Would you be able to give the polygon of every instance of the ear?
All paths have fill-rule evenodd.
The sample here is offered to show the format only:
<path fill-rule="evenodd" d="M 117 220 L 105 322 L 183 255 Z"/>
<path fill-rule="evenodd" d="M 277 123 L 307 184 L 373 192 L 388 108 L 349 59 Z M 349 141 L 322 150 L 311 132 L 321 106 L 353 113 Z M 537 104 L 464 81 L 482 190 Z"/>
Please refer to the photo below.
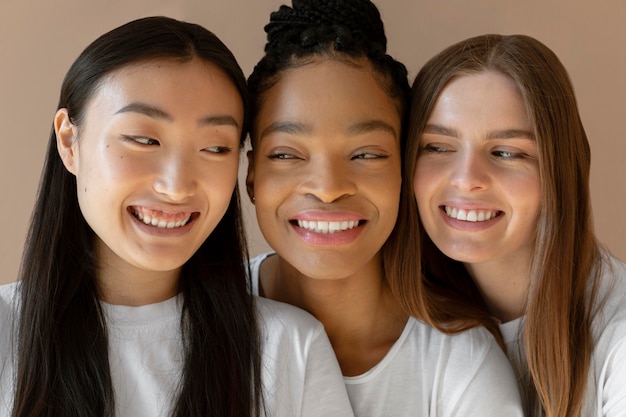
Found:
<path fill-rule="evenodd" d="M 247 193 L 253 205 L 255 203 L 254 188 L 254 155 L 252 150 L 247 151 L 248 167 L 246 181 L 246 187 Z"/>
<path fill-rule="evenodd" d="M 65 167 L 70 172 L 75 175 L 78 171 L 78 159 L 77 130 L 76 126 L 71 121 L 67 109 L 63 108 L 57 111 L 54 118 L 54 126 L 57 143 L 57 149 Z"/>

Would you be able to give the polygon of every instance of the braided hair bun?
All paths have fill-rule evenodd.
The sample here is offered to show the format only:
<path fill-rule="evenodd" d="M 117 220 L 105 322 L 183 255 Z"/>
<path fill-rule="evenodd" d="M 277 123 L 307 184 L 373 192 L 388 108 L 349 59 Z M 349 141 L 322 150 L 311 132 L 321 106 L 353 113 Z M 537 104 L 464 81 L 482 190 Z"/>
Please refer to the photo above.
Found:
<path fill-rule="evenodd" d="M 292 0 L 292 7 L 284 5 L 270 15 L 270 21 L 265 27 L 267 38 L 264 57 L 258 62 L 248 80 L 248 86 L 253 105 L 252 112 L 254 118 L 262 104 L 264 93 L 280 79 L 282 71 L 313 61 L 319 57 L 356 62 L 363 60 L 368 61 L 389 96 L 397 100 L 399 110 L 403 115 L 408 102 L 409 88 L 406 66 L 386 54 L 387 41 L 381 16 L 376 6 L 369 0 Z"/>
<path fill-rule="evenodd" d="M 327 49 L 328 45 L 333 43 L 335 50 L 346 52 L 371 52 L 382 54 L 386 52 L 387 41 L 384 30 L 384 26 L 379 12 L 375 5 L 369 0 L 293 0 L 292 7 L 284 5 L 270 15 L 270 21 L 265 27 L 267 37 L 266 52 L 275 49 L 298 51 L 300 48 L 304 50 Z"/>

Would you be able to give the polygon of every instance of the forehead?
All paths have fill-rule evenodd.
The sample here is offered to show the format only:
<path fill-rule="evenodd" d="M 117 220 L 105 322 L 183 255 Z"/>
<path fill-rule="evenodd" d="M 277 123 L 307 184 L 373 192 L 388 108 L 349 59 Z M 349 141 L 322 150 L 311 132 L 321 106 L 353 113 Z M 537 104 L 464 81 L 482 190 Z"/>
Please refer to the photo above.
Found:
<path fill-rule="evenodd" d="M 531 128 L 525 101 L 520 89 L 512 78 L 499 72 L 490 70 L 476 73 L 458 75 L 449 81 L 440 92 L 428 119 L 429 123 L 435 120 L 444 122 L 485 123 L 507 125 L 511 124 L 515 125 L 522 124 L 527 129 Z"/>
<path fill-rule="evenodd" d="M 168 81 L 187 79 L 189 82 L 177 84 L 178 89 L 182 91 L 186 90 L 193 91 L 189 86 L 192 82 L 201 82 L 207 86 L 216 88 L 231 84 L 234 88 L 234 83 L 224 70 L 209 61 L 194 57 L 190 59 L 166 58 L 150 59 L 129 63 L 113 70 L 106 74 L 99 83 L 100 87 L 111 83 L 128 89 L 147 94 L 159 89 L 163 85 L 167 86 Z M 153 89 L 145 89 L 146 85 L 152 85 Z"/>
<path fill-rule="evenodd" d="M 208 114 L 224 113 L 232 115 L 238 119 L 243 118 L 243 103 L 240 92 L 226 73 L 214 64 L 195 58 L 190 60 L 163 59 L 142 61 L 126 65 L 112 71 L 102 78 L 87 104 L 87 114 L 95 108 L 102 111 L 114 112 L 131 102 L 139 102 L 156 106 L 172 114 L 183 109 L 188 112 Z"/>
<path fill-rule="evenodd" d="M 266 93 L 260 107 L 257 122 L 278 118 L 296 118 L 301 121 L 313 123 L 323 118 L 341 123 L 341 119 L 361 117 L 395 119 L 398 123 L 400 118 L 396 101 L 386 92 L 369 64 L 346 62 L 333 59 L 321 59 L 284 70 L 280 78 Z"/>

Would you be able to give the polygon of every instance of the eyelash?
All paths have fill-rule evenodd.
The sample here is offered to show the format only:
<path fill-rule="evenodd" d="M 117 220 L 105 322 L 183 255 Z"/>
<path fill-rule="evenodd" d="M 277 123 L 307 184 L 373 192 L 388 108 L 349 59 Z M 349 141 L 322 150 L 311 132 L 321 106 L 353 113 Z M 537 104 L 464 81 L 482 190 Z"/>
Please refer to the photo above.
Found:
<path fill-rule="evenodd" d="M 424 152 L 431 153 L 442 153 L 449 152 L 451 151 L 445 148 L 446 147 L 431 145 L 433 144 L 426 144 L 428 145 L 420 146 L 419 151 L 420 153 Z"/>
<path fill-rule="evenodd" d="M 520 159 L 524 159 L 528 156 L 523 153 L 512 152 L 512 151 L 497 150 L 490 153 L 497 158 L 506 161 L 510 161 Z M 437 154 L 441 154 L 455 151 L 450 150 L 442 146 L 427 144 L 419 148 L 419 152 L 422 153 L 423 152 Z"/>
<path fill-rule="evenodd" d="M 492 153 L 496 158 L 507 161 L 511 161 L 520 159 L 524 159 L 529 155 L 523 154 L 525 153 L 520 153 L 508 151 L 493 151 Z M 503 154 L 507 154 L 509 156 L 504 156 Z"/>
<path fill-rule="evenodd" d="M 389 157 L 389 156 L 385 154 L 381 154 L 366 152 L 367 153 L 358 154 L 350 159 L 354 160 L 385 159 Z M 270 154 L 266 157 L 271 160 L 284 160 L 301 159 L 296 156 L 292 154 L 282 153 L 278 153 L 274 154 Z"/>
<path fill-rule="evenodd" d="M 375 159 L 385 159 L 389 157 L 389 155 L 380 153 L 369 152 L 365 152 L 360 154 L 355 155 L 352 159 L 360 159 L 364 160 Z"/>
<path fill-rule="evenodd" d="M 205 148 L 205 151 L 212 153 L 218 153 L 216 154 L 226 153 L 230 153 L 232 150 L 232 148 L 227 146 L 210 146 L 212 147 Z"/>
<path fill-rule="evenodd" d="M 161 144 L 156 140 L 151 138 L 143 137 L 124 136 L 123 138 L 125 141 L 132 142 L 142 145 L 147 146 L 155 146 Z M 226 146 L 221 146 L 212 146 L 202 149 L 209 153 L 220 154 L 229 153 L 233 151 L 232 147 Z"/>
<path fill-rule="evenodd" d="M 284 153 L 272 153 L 274 154 L 269 154 L 268 153 L 267 158 L 271 160 L 284 160 L 299 159 L 299 158 L 292 154 Z"/>
<path fill-rule="evenodd" d="M 123 136 L 125 137 L 123 137 L 125 141 L 134 142 L 143 145 L 150 146 L 159 145 L 159 142 L 156 140 L 151 138 L 143 137 Z"/>

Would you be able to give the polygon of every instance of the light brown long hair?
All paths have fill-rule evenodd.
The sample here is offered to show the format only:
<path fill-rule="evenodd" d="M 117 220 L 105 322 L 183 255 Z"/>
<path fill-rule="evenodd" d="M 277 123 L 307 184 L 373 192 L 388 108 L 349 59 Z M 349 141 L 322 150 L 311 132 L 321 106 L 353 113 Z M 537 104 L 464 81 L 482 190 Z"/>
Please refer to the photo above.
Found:
<path fill-rule="evenodd" d="M 398 225 L 385 249 L 385 267 L 391 287 L 410 313 L 444 331 L 452 333 L 483 324 L 503 343 L 497 324 L 491 317 L 477 287 L 462 264 L 447 257 L 439 251 L 424 231 L 419 219 L 413 188 L 413 178 L 418 157 L 419 139 L 440 92 L 454 77 L 491 70 L 504 74 L 513 80 L 522 94 L 538 148 L 540 171 L 541 203 L 531 268 L 531 282 L 526 305 L 523 349 L 529 372 L 522 386 L 528 397 L 527 411 L 533 415 L 545 415 L 549 417 L 580 417 L 593 343 L 591 325 L 598 277 L 600 273 L 600 251 L 593 233 L 589 187 L 590 149 L 579 114 L 573 88 L 566 70 L 556 55 L 539 41 L 524 35 L 485 35 L 468 39 L 449 47 L 431 59 L 419 72 L 412 87 L 409 129 L 404 164 L 402 197 Z"/>

